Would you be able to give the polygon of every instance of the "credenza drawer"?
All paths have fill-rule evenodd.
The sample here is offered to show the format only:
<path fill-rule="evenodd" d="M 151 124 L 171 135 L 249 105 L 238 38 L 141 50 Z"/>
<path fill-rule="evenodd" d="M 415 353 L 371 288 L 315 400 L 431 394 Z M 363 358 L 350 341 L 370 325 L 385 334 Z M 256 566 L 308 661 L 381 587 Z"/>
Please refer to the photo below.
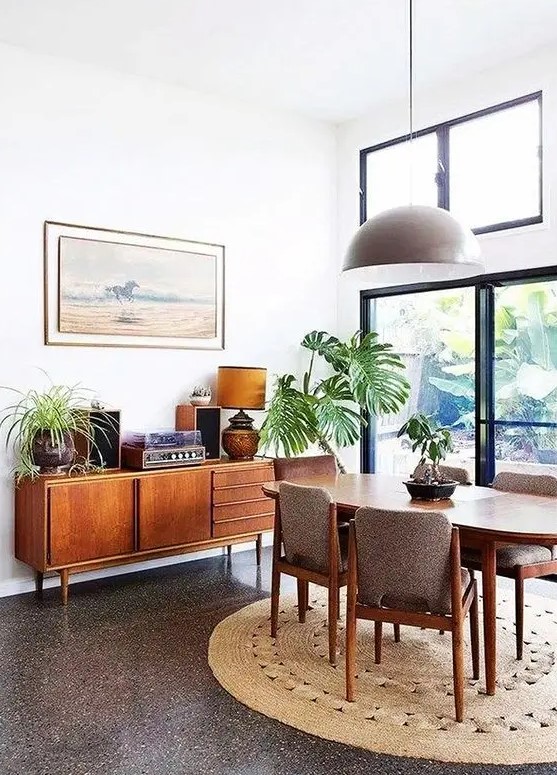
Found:
<path fill-rule="evenodd" d="M 223 538 L 228 536 L 232 537 L 245 534 L 256 533 L 272 529 L 274 519 L 273 515 L 263 516 L 217 522 L 213 522 L 213 538 Z"/>
<path fill-rule="evenodd" d="M 213 521 L 216 522 L 238 519 L 245 517 L 266 515 L 274 513 L 274 502 L 268 498 L 258 499 L 258 500 L 242 502 L 233 504 L 228 504 L 213 506 Z"/>
<path fill-rule="evenodd" d="M 253 483 L 262 483 L 274 479 L 273 470 L 271 466 L 264 465 L 256 468 L 246 469 L 234 471 L 219 472 L 215 472 L 213 476 L 213 485 L 215 488 L 232 486 L 237 485 Z"/>
<path fill-rule="evenodd" d="M 251 484 L 234 487 L 226 487 L 213 490 L 213 505 L 225 504 L 238 503 L 253 500 L 261 499 L 263 497 L 261 483 Z"/>

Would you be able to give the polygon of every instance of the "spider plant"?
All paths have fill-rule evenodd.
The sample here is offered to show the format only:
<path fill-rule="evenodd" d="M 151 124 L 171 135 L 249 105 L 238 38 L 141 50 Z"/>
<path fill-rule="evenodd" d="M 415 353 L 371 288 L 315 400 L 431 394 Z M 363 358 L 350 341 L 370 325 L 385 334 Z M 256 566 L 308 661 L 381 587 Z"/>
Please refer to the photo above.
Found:
<path fill-rule="evenodd" d="M 14 471 L 18 481 L 26 477 L 33 478 L 41 472 L 36 458 L 38 454 L 37 444 L 41 442 L 48 444 L 56 459 L 54 464 L 66 468 L 74 464 L 75 454 L 74 438 L 78 434 L 82 435 L 92 447 L 96 447 L 94 431 L 99 430 L 108 439 L 105 428 L 112 422 L 112 417 L 96 409 L 95 418 L 87 411 L 90 407 L 89 391 L 79 385 L 68 386 L 52 384 L 46 391 L 40 392 L 34 389 L 25 392 L 12 388 L 5 388 L 18 396 L 19 400 L 3 409 L 5 415 L 0 421 L 0 428 L 7 428 L 6 441 L 6 448 L 13 444 L 18 459 Z M 81 460 L 76 462 L 81 470 L 89 467 L 89 460 Z"/>
<path fill-rule="evenodd" d="M 273 447 L 276 455 L 282 450 L 287 457 L 299 455 L 316 443 L 324 453 L 334 455 L 340 471 L 344 472 L 345 468 L 335 448 L 353 445 L 360 438 L 361 428 L 366 425 L 365 412 L 371 416 L 398 412 L 408 398 L 410 387 L 402 372 L 404 365 L 400 357 L 392 351 L 392 345 L 380 343 L 375 332 L 365 334 L 359 330 L 346 343 L 325 332 L 313 331 L 304 337 L 300 345 L 311 353 L 309 365 L 298 388 L 294 375 L 288 374 L 278 377 L 265 420 L 261 429 L 262 449 Z M 323 358 L 333 374 L 314 382 L 315 357 Z"/>

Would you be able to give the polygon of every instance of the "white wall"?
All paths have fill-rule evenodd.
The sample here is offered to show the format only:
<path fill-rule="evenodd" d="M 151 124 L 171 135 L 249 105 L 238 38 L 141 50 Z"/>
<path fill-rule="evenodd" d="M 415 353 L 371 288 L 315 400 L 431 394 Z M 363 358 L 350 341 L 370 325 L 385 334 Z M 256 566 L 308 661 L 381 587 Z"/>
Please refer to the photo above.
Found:
<path fill-rule="evenodd" d="M 98 391 L 106 401 L 122 409 L 125 429 L 171 427 L 175 404 L 184 399 L 193 384 L 213 380 L 218 364 L 267 365 L 271 373 L 297 369 L 300 337 L 313 327 L 336 328 L 336 238 L 335 139 L 333 126 L 279 113 L 263 112 L 162 84 L 0 45 L 0 325 L 0 384 L 24 388 L 42 383 L 37 367 L 45 368 L 55 381 L 82 384 Z M 226 245 L 226 351 L 220 352 L 161 350 L 45 347 L 42 342 L 43 310 L 42 226 L 45 219 L 219 243 Z M 13 490 L 7 458 L 2 448 L 0 462 L 0 593 L 28 587 L 29 570 L 13 558 Z M 8 404 L 8 396 L 0 393 L 0 405 Z"/>
<path fill-rule="evenodd" d="M 534 56 L 518 60 L 499 68 L 485 72 L 474 78 L 456 82 L 434 91 L 415 93 L 414 128 L 417 130 L 539 90 L 543 90 L 544 224 L 478 236 L 488 272 L 493 272 L 557 264 L 557 198 L 550 193 L 557 191 L 557 49 L 545 49 Z M 351 237 L 359 225 L 359 150 L 402 135 L 408 131 L 408 103 L 400 102 L 375 110 L 372 114 L 339 126 L 337 130 L 338 170 L 338 256 L 341 261 Z M 359 292 L 347 277 L 339 282 L 339 331 L 342 336 L 359 327 Z M 346 461 L 352 470 L 357 470 L 359 465 L 358 450 L 346 452 Z"/>

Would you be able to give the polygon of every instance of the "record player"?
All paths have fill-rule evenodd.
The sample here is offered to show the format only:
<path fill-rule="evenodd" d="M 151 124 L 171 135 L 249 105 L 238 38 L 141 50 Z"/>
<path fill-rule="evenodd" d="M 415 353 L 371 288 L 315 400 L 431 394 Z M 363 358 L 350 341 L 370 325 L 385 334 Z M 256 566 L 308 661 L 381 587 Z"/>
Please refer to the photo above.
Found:
<path fill-rule="evenodd" d="M 122 447 L 122 459 L 124 466 L 135 469 L 144 470 L 190 466 L 204 463 L 206 458 L 206 451 L 199 431 L 176 431 L 171 429 L 148 432 L 131 432 L 125 435 Z"/>

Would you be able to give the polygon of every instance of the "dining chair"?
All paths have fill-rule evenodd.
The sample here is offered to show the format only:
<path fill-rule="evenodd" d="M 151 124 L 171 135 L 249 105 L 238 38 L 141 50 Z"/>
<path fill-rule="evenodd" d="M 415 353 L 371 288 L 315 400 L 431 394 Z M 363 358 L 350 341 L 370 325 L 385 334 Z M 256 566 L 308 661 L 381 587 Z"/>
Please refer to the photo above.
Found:
<path fill-rule="evenodd" d="M 298 618 L 300 623 L 305 623 L 309 594 L 309 582 L 328 588 L 328 627 L 329 661 L 335 666 L 337 647 L 337 622 L 339 611 L 339 590 L 347 583 L 347 541 L 343 540 L 337 528 L 336 506 L 325 488 L 309 487 L 282 481 L 279 486 L 279 498 L 276 504 L 273 545 L 271 604 L 271 636 L 277 638 L 281 573 L 297 578 L 298 604 Z"/>
<path fill-rule="evenodd" d="M 335 459 L 333 455 L 322 455 L 318 456 L 297 457 L 289 458 L 274 458 L 274 472 L 276 481 L 281 481 L 286 480 L 291 481 L 310 476 L 329 475 L 333 476 L 337 474 L 337 468 Z"/>
<path fill-rule="evenodd" d="M 438 468 L 440 473 L 462 485 L 471 485 L 472 483 L 469 473 L 465 468 L 443 465 L 439 465 Z M 412 474 L 412 478 L 416 478 L 416 476 L 420 476 L 423 470 L 424 466 L 419 464 L 417 465 Z"/>
<path fill-rule="evenodd" d="M 532 544 L 517 544 L 496 549 L 496 575 L 514 579 L 515 591 L 516 658 L 520 661 L 523 657 L 524 627 L 524 580 L 530 578 L 538 578 L 557 573 L 557 546 L 550 547 Z M 552 497 L 557 497 L 557 478 L 550 475 L 528 474 L 509 472 L 502 472 L 497 474 L 492 484 L 492 488 L 501 491 Z M 481 570 L 482 560 L 480 550 L 465 548 L 462 551 L 462 563 L 465 567 L 475 570 Z M 528 520 L 528 515 L 524 513 L 524 520 Z"/>
<path fill-rule="evenodd" d="M 444 514 L 437 512 L 394 511 L 361 506 L 350 524 L 349 541 L 346 637 L 346 699 L 354 702 L 356 690 L 356 619 L 374 620 L 375 663 L 381 663 L 382 626 L 385 622 L 402 624 L 430 629 L 451 631 L 452 637 L 453 677 L 456 721 L 463 721 L 464 699 L 464 646 L 463 629 L 466 616 L 469 611 L 473 670 L 473 678 L 479 679 L 479 645 L 477 585 L 472 572 L 461 569 L 459 532 Z"/>

